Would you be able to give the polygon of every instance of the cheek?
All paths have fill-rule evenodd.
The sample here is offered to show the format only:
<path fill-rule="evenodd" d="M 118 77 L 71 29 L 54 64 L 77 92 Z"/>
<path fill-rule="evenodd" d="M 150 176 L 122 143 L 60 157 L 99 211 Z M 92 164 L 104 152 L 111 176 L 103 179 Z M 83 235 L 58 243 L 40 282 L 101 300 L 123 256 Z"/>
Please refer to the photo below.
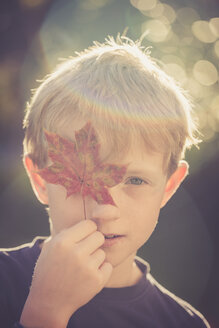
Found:
<path fill-rule="evenodd" d="M 158 220 L 162 198 L 163 193 L 153 190 L 149 190 L 149 188 L 144 190 L 134 190 L 134 187 L 133 190 L 128 190 L 126 193 L 126 199 L 125 203 L 127 204 L 125 211 L 126 211 L 126 220 L 128 220 L 129 225 L 133 240 L 133 242 L 137 243 L 137 246 L 140 247 L 146 242 L 151 235 L 155 228 Z M 136 235 L 138 237 L 136 240 Z"/>
<path fill-rule="evenodd" d="M 137 250 L 145 244 L 151 236 L 157 224 L 159 215 L 159 209 L 157 210 L 150 210 L 147 205 L 147 209 L 146 207 L 145 210 L 141 210 L 136 211 L 135 216 L 130 225 L 130 230 L 131 234 L 132 244 L 135 245 L 135 249 Z"/>
<path fill-rule="evenodd" d="M 123 202 L 130 210 L 133 209 L 138 212 L 140 209 L 140 212 L 144 212 L 148 214 L 155 215 L 160 209 L 163 196 L 164 193 L 163 188 L 155 188 L 148 186 L 136 188 L 138 187 L 130 187 L 130 186 L 128 187 L 123 188 Z"/>
<path fill-rule="evenodd" d="M 66 198 L 66 192 L 63 187 L 54 185 L 48 190 L 49 204 L 49 212 L 50 220 L 52 224 L 52 230 L 55 234 L 59 232 L 64 229 L 68 228 L 77 223 L 83 219 L 83 204 L 81 198 L 77 196 Z"/>
<path fill-rule="evenodd" d="M 145 242 L 150 236 L 154 230 L 157 224 L 160 210 L 159 208 L 155 208 L 149 205 L 152 205 L 148 203 L 149 204 L 145 204 L 145 207 L 140 210 L 137 210 L 135 214 L 134 226 L 133 229 L 138 230 L 137 234 L 143 238 L 143 242 Z"/>

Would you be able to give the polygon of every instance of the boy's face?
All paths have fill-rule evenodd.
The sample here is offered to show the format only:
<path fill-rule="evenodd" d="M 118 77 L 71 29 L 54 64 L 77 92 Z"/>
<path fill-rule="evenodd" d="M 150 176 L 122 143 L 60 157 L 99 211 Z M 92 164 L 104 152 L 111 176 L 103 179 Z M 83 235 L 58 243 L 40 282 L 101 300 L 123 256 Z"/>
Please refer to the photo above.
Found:
<path fill-rule="evenodd" d="M 187 170 L 187 165 L 182 171 L 180 175 L 175 177 L 175 179 L 167 181 L 167 178 L 163 171 L 163 158 L 162 154 L 148 152 L 136 148 L 131 150 L 123 159 L 110 163 L 117 165 L 124 165 L 128 164 L 127 171 L 122 182 L 108 190 L 117 206 L 96 204 L 98 203 L 89 196 L 85 198 L 86 210 L 87 218 L 95 221 L 99 231 L 106 235 L 116 235 L 116 238 L 106 239 L 105 243 L 102 247 L 106 253 L 106 260 L 110 262 L 114 267 L 126 262 L 133 261 L 133 257 L 137 251 L 148 239 L 156 226 L 160 210 L 165 204 L 175 191 L 186 174 Z M 84 219 L 83 201 L 80 194 L 75 194 L 66 199 L 66 191 L 63 186 L 46 183 L 46 192 L 48 199 L 49 212 L 52 225 L 52 237 L 62 230 L 72 226 Z"/>
<path fill-rule="evenodd" d="M 118 235 L 122 237 L 107 240 L 103 247 L 107 256 L 107 260 L 116 266 L 134 253 L 145 243 L 152 233 L 156 225 L 161 207 L 167 180 L 162 169 L 163 159 L 161 155 L 157 154 L 144 153 L 139 150 L 131 150 L 127 156 L 121 160 L 113 163 L 123 165 L 129 163 L 123 182 L 108 190 L 117 206 L 108 205 L 99 205 L 90 197 L 85 197 L 86 210 L 87 218 L 95 221 L 99 231 L 106 235 Z M 83 200 L 79 194 L 73 195 L 66 199 L 66 190 L 61 185 L 47 184 L 49 212 L 52 223 L 52 235 L 58 234 L 61 230 L 69 227 L 84 219 Z"/>

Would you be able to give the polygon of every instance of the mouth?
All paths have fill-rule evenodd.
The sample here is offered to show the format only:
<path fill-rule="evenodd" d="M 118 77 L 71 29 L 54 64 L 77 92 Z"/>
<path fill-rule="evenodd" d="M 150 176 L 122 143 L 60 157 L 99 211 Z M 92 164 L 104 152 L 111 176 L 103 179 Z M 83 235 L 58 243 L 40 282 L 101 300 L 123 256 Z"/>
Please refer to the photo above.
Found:
<path fill-rule="evenodd" d="M 105 239 L 114 239 L 118 237 L 121 237 L 121 235 L 111 234 L 108 234 L 104 235 Z"/>
<path fill-rule="evenodd" d="M 103 245 L 104 248 L 113 246 L 114 245 L 120 242 L 124 237 L 124 235 L 110 234 L 104 234 L 105 240 L 104 244 Z"/>

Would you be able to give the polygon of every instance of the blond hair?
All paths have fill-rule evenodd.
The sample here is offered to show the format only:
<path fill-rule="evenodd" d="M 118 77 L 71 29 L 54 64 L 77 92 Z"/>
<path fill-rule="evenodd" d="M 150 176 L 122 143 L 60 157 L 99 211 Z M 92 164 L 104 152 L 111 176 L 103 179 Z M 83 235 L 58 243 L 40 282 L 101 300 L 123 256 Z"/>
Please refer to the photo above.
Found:
<path fill-rule="evenodd" d="M 192 115 L 192 106 L 184 91 L 152 60 L 148 51 L 141 46 L 139 41 L 135 42 L 126 37 L 118 36 L 116 40 L 110 36 L 103 44 L 95 42 L 93 46 L 62 63 L 53 73 L 46 77 L 33 96 L 27 107 L 24 123 L 25 132 L 24 147 L 24 154 L 29 154 L 35 164 L 43 168 L 47 162 L 47 147 L 44 135 L 44 129 L 58 133 L 66 126 L 74 122 L 74 127 L 81 119 L 91 121 L 97 132 L 101 144 L 108 149 L 108 157 L 125 155 L 132 143 L 137 141 L 151 151 L 164 153 L 164 169 L 168 176 L 174 172 L 180 159 L 184 157 L 186 149 L 193 144 L 197 145 L 199 141 L 195 136 L 197 129 L 196 123 Z"/>

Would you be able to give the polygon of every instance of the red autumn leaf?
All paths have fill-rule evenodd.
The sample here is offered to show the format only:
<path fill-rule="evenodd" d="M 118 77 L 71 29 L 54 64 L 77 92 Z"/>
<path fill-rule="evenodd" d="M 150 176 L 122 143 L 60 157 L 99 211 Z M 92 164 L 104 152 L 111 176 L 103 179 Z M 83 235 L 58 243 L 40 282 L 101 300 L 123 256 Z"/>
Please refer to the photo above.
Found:
<path fill-rule="evenodd" d="M 76 193 L 80 193 L 84 200 L 84 197 L 89 195 L 100 204 L 115 204 L 107 188 L 112 187 L 121 182 L 126 171 L 126 166 L 119 166 L 101 163 L 99 156 L 100 145 L 98 142 L 94 128 L 91 125 L 91 123 L 87 123 L 83 128 L 75 132 L 75 141 L 70 141 L 62 137 L 57 134 L 45 131 L 45 135 L 48 143 L 48 157 L 52 160 L 53 164 L 45 168 L 39 170 L 38 173 L 43 179 L 50 183 L 63 185 L 66 188 L 68 197 Z"/>

